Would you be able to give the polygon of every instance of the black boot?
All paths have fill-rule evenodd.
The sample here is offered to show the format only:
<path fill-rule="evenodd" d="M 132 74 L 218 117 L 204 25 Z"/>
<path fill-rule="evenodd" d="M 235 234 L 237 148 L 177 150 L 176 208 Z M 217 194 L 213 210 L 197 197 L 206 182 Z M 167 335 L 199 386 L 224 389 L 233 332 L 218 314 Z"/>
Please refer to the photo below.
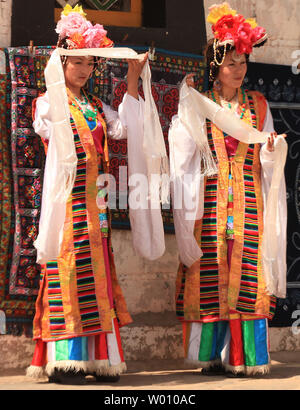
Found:
<path fill-rule="evenodd" d="M 82 370 L 77 372 L 74 370 L 70 370 L 66 371 L 58 369 L 55 369 L 53 374 L 49 377 L 49 383 L 57 383 L 67 385 L 83 385 L 87 384 L 87 382 L 85 378 L 85 374 Z"/>
<path fill-rule="evenodd" d="M 221 365 L 216 364 L 207 368 L 203 368 L 201 371 L 201 375 L 208 376 L 216 376 L 223 375 L 225 374 L 225 370 L 223 366 Z"/>
<path fill-rule="evenodd" d="M 246 377 L 245 373 L 243 372 L 237 372 L 227 371 L 226 373 L 226 377 L 231 378 L 242 378 Z"/>
<path fill-rule="evenodd" d="M 96 380 L 96 382 L 103 383 L 101 382 L 115 383 L 119 381 L 120 379 L 120 375 L 111 376 L 107 375 L 101 375 L 93 374 Z"/>

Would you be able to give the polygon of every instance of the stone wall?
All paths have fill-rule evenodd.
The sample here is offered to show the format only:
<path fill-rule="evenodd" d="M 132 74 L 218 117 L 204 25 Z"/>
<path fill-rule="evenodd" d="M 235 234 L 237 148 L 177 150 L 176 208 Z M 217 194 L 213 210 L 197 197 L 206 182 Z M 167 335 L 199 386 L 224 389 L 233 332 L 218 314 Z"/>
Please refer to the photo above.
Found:
<path fill-rule="evenodd" d="M 11 42 L 11 18 L 12 4 L 12 0 L 0 0 L 0 47 L 5 47 L 10 46 Z"/>

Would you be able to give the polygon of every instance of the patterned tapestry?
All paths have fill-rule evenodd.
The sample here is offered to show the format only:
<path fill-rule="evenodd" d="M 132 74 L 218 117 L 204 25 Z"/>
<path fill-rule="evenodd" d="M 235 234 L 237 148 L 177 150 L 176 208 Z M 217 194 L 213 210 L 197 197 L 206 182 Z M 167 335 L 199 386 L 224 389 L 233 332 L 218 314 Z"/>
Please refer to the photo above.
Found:
<path fill-rule="evenodd" d="M 43 88 L 43 68 L 51 50 L 36 50 L 36 59 L 32 56 L 27 48 L 10 48 L 4 50 L 6 58 L 6 73 L 1 84 L 1 109 L 5 107 L 1 120 L 1 164 L 2 172 L 1 179 L 2 183 L 1 220 L 2 224 L 1 235 L 0 278 L 0 309 L 6 314 L 6 331 L 10 334 L 30 334 L 34 312 L 34 305 L 39 282 L 40 267 L 35 263 L 36 255 L 33 243 L 37 234 L 40 208 L 42 176 L 44 161 L 44 154 L 40 139 L 32 130 L 31 109 L 32 101 Z"/>
<path fill-rule="evenodd" d="M 299 75 L 295 75 L 290 66 L 269 65 L 253 63 L 249 65 L 248 73 L 245 81 L 247 88 L 257 90 L 263 93 L 269 102 L 274 120 L 275 130 L 279 133 L 287 133 L 288 157 L 285 170 L 287 193 L 288 224 L 287 229 L 287 297 L 284 299 L 278 299 L 277 302 L 276 314 L 270 325 L 278 327 L 285 326 L 291 326 L 300 316 L 300 154 L 300 86 Z"/>
<path fill-rule="evenodd" d="M 0 52 L 1 65 L 0 76 L 0 309 L 10 309 L 12 306 L 9 299 L 8 292 L 8 282 L 9 262 L 11 258 L 11 235 L 13 231 L 12 215 L 13 217 L 12 199 L 10 149 L 10 142 L 9 131 L 10 125 L 7 116 L 10 109 L 9 98 L 8 85 L 10 81 L 6 73 L 7 71 L 7 62 L 6 55 L 2 49 Z"/>
<path fill-rule="evenodd" d="M 39 137 L 34 132 L 32 126 L 32 100 L 45 91 L 45 86 L 43 72 L 53 47 L 37 47 L 30 51 L 27 47 L 6 49 L 2 51 L 2 70 L 5 74 L 0 74 L 0 129 L 1 133 L 0 146 L 0 196 L 1 200 L 0 221 L 0 310 L 6 314 L 6 333 L 15 335 L 25 333 L 30 335 L 35 301 L 38 290 L 40 267 L 35 262 L 36 254 L 33 243 L 37 235 L 41 200 L 43 170 L 45 161 L 44 150 Z M 155 55 L 155 60 L 151 62 L 153 77 L 152 91 L 158 108 L 166 142 L 169 123 L 172 116 L 177 112 L 178 96 L 178 86 L 187 72 L 195 72 L 198 77 L 198 89 L 202 90 L 204 82 L 204 63 L 202 57 L 173 54 L 163 50 L 158 50 Z M 123 61 L 108 61 L 103 63 L 90 82 L 89 90 L 116 109 L 120 103 L 126 90 L 127 63 Z M 125 140 L 117 141 L 109 140 L 110 157 L 112 173 L 119 185 L 119 167 L 127 165 L 127 145 Z M 127 209 L 112 211 L 112 228 L 130 229 Z M 164 210 L 164 223 L 166 232 L 174 232 L 171 210 Z M 139 52 L 145 51 L 139 48 Z M 140 92 L 142 96 L 142 86 Z"/>

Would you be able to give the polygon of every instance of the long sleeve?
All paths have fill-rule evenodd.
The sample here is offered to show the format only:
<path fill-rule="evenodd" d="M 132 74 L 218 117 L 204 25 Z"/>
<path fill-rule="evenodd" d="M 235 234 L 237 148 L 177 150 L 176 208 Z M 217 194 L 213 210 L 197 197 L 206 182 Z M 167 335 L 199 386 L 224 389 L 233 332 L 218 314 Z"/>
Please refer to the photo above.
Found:
<path fill-rule="evenodd" d="M 270 228 L 274 232 L 273 239 L 276 242 L 272 245 L 277 247 L 277 258 L 274 263 L 275 265 L 270 273 L 273 277 L 274 289 L 276 296 L 281 297 L 285 297 L 286 291 L 286 238 L 287 216 L 286 189 L 285 179 L 283 175 L 278 188 L 278 197 L 277 204 L 273 204 L 273 210 L 277 205 L 276 216 L 276 221 L 270 221 L 266 213 L 267 200 L 270 190 L 274 168 L 275 153 L 267 151 L 265 142 L 261 149 L 260 157 L 262 169 L 261 174 L 263 199 L 264 201 L 264 219 L 265 229 L 270 226 Z M 268 104 L 267 113 L 264 125 L 263 131 L 270 132 L 274 132 L 274 125 L 272 115 Z"/>
<path fill-rule="evenodd" d="M 203 177 L 201 177 L 201 168 L 200 153 L 195 142 L 184 125 L 180 120 L 178 116 L 173 117 L 169 133 L 170 165 L 171 185 L 171 189 L 173 204 L 173 212 L 175 231 L 179 254 L 180 259 L 182 263 L 189 267 L 200 258 L 203 254 L 194 236 L 194 230 L 195 220 L 203 218 Z"/>
<path fill-rule="evenodd" d="M 127 137 L 127 129 L 126 125 L 124 125 L 120 117 L 118 112 L 114 110 L 108 105 L 104 103 L 102 103 L 108 130 L 108 136 L 113 139 L 126 139 Z"/>
<path fill-rule="evenodd" d="M 264 132 L 269 132 L 271 133 L 275 131 L 274 128 L 274 124 L 273 119 L 270 108 L 268 102 L 267 104 L 267 109 L 263 129 Z M 264 143 L 261 148 L 261 152 L 260 155 L 261 161 L 270 161 L 270 162 L 274 161 L 274 154 L 273 152 L 269 152 L 266 148 L 268 143 Z"/>
<path fill-rule="evenodd" d="M 50 117 L 50 110 L 47 92 L 44 96 L 38 98 L 36 104 L 35 119 L 33 125 L 36 133 L 44 139 L 48 140 L 48 151 L 46 159 L 43 182 L 43 190 L 41 210 L 39 225 L 39 233 L 34 245 L 37 250 L 37 263 L 43 264 L 49 261 L 57 258 L 60 248 L 63 235 L 63 227 L 65 219 L 65 203 L 52 201 L 50 198 L 51 189 L 57 182 L 59 175 L 55 174 L 60 169 L 54 165 L 58 163 L 57 152 L 55 148 L 55 140 L 51 137 L 52 129 L 52 125 Z"/>
<path fill-rule="evenodd" d="M 49 140 L 51 133 L 51 129 L 52 125 L 50 115 L 50 108 L 48 94 L 47 92 L 42 96 L 38 98 L 37 97 L 36 103 L 35 118 L 33 123 L 33 127 L 35 131 L 40 137 L 44 139 Z"/>
<path fill-rule="evenodd" d="M 145 155 L 143 149 L 144 104 L 143 98 L 138 100 L 126 93 L 119 107 L 119 114 L 122 125 L 127 131 L 128 163 L 129 189 L 129 212 L 133 241 L 133 245 L 138 254 L 148 259 L 153 260 L 162 256 L 165 250 L 164 231 L 160 205 L 158 209 L 152 209 L 149 197 L 147 168 Z"/>

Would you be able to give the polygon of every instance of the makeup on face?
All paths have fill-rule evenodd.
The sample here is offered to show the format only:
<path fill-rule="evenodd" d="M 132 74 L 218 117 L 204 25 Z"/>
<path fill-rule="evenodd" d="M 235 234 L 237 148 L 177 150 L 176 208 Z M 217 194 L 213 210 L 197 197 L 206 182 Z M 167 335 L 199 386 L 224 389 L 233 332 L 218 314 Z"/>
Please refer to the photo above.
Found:
<path fill-rule="evenodd" d="M 68 57 L 64 66 L 64 71 L 66 84 L 69 89 L 73 90 L 77 93 L 87 82 L 94 69 L 94 57 L 89 57 L 71 56 L 73 57 Z"/>
<path fill-rule="evenodd" d="M 222 85 L 228 87 L 237 88 L 241 86 L 247 71 L 247 65 L 246 58 L 245 54 L 239 56 L 234 50 L 226 55 L 224 62 L 220 68 L 218 78 Z"/>

